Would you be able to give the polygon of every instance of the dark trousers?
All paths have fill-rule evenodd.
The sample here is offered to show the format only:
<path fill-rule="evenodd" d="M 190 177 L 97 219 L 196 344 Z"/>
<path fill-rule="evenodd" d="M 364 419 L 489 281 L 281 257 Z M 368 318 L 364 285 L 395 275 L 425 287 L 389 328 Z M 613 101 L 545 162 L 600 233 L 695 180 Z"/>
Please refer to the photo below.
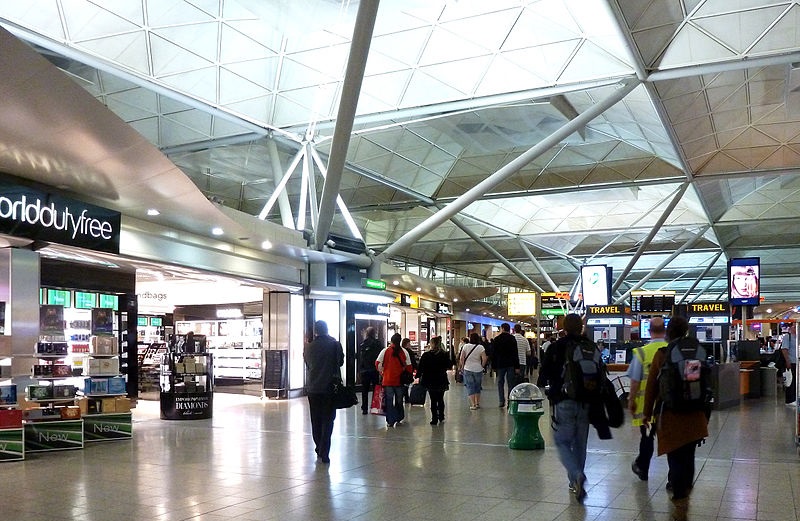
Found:
<path fill-rule="evenodd" d="M 361 407 L 363 412 L 368 412 L 371 402 L 369 399 L 369 393 L 374 387 L 374 385 L 379 384 L 379 374 L 377 370 L 374 369 L 360 372 L 360 379 L 362 388 L 361 391 Z"/>
<path fill-rule="evenodd" d="M 324 460 L 329 458 L 332 431 L 336 414 L 336 410 L 333 404 L 332 395 L 328 393 L 309 393 L 308 396 L 312 432 L 312 436 L 315 443 L 315 450 L 320 458 Z"/>
<path fill-rule="evenodd" d="M 687 444 L 667 454 L 668 466 L 669 466 L 668 479 L 672 486 L 673 494 L 673 500 L 682 499 L 688 497 L 693 482 L 695 469 L 695 450 L 698 443 L 696 441 Z"/>
<path fill-rule="evenodd" d="M 445 390 L 441 389 L 428 389 L 431 402 L 431 412 L 432 420 L 444 420 L 445 416 L 444 415 L 445 407 L 444 398 Z"/>
<path fill-rule="evenodd" d="M 654 450 L 654 445 L 655 429 L 651 428 L 649 434 L 646 427 L 643 424 L 640 428 L 640 434 L 639 453 L 635 461 L 638 468 L 646 475 L 648 474 L 651 461 Z"/>
<path fill-rule="evenodd" d="M 785 388 L 785 403 L 791 403 L 795 401 L 797 396 L 796 395 L 797 384 L 796 381 L 797 374 L 796 373 L 796 364 L 792 363 L 790 368 L 792 376 L 792 384 Z"/>

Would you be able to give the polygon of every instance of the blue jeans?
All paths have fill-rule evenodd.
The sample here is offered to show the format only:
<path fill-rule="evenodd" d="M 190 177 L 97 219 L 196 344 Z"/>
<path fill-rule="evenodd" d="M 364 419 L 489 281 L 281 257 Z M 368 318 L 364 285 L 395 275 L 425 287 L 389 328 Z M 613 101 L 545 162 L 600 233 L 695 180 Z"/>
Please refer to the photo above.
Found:
<path fill-rule="evenodd" d="M 482 381 L 483 373 L 464 370 L 464 383 L 467 390 L 468 395 L 475 395 L 480 394 L 482 387 Z"/>
<path fill-rule="evenodd" d="M 386 403 L 386 420 L 387 424 L 392 425 L 404 419 L 404 415 L 403 398 L 405 390 L 405 386 L 384 386 Z"/>
<path fill-rule="evenodd" d="M 509 367 L 496 368 L 497 374 L 497 385 L 499 402 L 501 406 L 505 404 L 508 394 L 514 386 L 514 383 L 516 379 L 514 366 Z M 506 381 L 508 385 L 508 391 L 506 392 L 504 384 Z"/>
<path fill-rule="evenodd" d="M 555 404 L 555 418 L 552 422 L 556 447 L 562 464 L 567 471 L 569 483 L 574 484 L 579 477 L 585 478 L 584 470 L 586 458 L 589 427 L 589 405 L 567 399 Z"/>

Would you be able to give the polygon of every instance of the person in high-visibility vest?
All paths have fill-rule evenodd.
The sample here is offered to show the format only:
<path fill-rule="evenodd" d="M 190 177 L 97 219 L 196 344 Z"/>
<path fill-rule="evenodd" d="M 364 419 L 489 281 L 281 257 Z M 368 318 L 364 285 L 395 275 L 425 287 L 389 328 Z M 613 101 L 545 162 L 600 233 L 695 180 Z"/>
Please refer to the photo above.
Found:
<path fill-rule="evenodd" d="M 665 338 L 666 331 L 664 318 L 654 317 L 650 321 L 651 342 L 643 346 L 635 348 L 632 353 L 631 363 L 628 370 L 628 376 L 630 380 L 630 388 L 628 400 L 628 408 L 632 418 L 632 425 L 639 428 L 641 433 L 638 456 L 631 465 L 632 471 L 643 481 L 647 481 L 651 459 L 654 451 L 654 443 L 655 429 L 643 424 L 643 413 L 645 397 L 645 385 L 650 366 L 658 349 L 667 345 Z"/>

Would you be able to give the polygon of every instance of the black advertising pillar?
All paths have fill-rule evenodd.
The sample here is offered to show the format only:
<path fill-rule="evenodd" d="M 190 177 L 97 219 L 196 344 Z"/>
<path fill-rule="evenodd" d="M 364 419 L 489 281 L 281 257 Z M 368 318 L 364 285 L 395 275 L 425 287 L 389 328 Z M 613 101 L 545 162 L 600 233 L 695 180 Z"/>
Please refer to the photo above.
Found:
<path fill-rule="evenodd" d="M 125 349 L 127 365 L 127 396 L 133 398 L 138 398 L 139 383 L 137 327 L 138 311 L 138 296 L 134 293 L 127 293 L 121 297 L 124 301 L 124 306 L 120 309 L 125 309 L 127 320 Z"/>

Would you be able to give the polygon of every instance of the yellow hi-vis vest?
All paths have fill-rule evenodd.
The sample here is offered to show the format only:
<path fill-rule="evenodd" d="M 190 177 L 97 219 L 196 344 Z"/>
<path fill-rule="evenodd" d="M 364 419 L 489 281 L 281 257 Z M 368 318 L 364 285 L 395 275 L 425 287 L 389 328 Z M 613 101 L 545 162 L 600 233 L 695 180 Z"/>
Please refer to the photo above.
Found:
<path fill-rule="evenodd" d="M 641 426 L 643 423 L 643 414 L 645 398 L 645 391 L 647 379 L 652 362 L 658 349 L 667 345 L 666 341 L 659 340 L 634 349 L 633 353 L 639 360 L 643 367 L 643 377 L 636 395 L 628 398 L 634 400 L 635 406 L 635 412 L 632 419 L 632 426 Z"/>

